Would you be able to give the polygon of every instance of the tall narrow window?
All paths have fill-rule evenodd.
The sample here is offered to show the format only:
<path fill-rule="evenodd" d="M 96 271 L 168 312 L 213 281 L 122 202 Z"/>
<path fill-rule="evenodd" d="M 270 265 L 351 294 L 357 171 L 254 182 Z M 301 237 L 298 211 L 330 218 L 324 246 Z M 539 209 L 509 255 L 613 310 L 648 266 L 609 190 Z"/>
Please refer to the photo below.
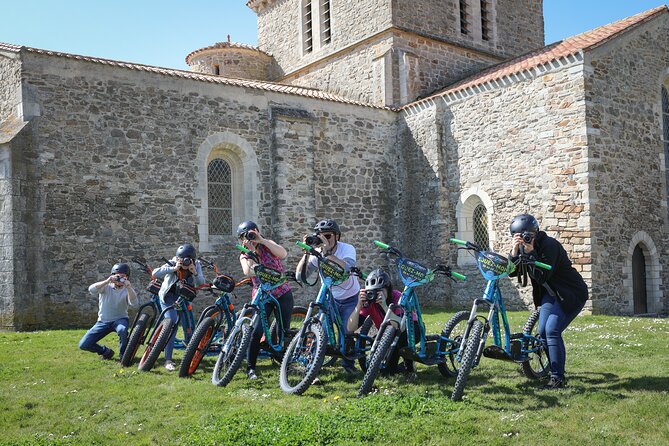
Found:
<path fill-rule="evenodd" d="M 224 160 L 218 158 L 212 160 L 208 166 L 207 173 L 208 195 L 209 234 L 214 235 L 229 235 L 232 230 L 232 178 L 230 165 Z"/>
<path fill-rule="evenodd" d="M 478 245 L 485 250 L 489 250 L 488 218 L 487 213 L 486 207 L 482 204 L 478 204 L 474 210 L 473 216 L 474 236 L 474 242 Z"/>
<path fill-rule="evenodd" d="M 218 75 L 220 75 L 220 65 L 216 64 L 214 64 L 213 67 L 213 74 Z"/>
<path fill-rule="evenodd" d="M 302 25 L 303 32 L 303 49 L 304 53 L 311 53 L 313 50 L 313 32 L 312 9 L 312 4 L 311 0 L 304 0 L 304 6 L 302 12 L 303 27 Z"/>
<path fill-rule="evenodd" d="M 469 19 L 468 21 L 469 16 L 468 11 L 467 0 L 460 0 L 459 5 L 460 3 L 460 27 L 461 33 L 465 35 L 469 34 Z"/>
<path fill-rule="evenodd" d="M 669 196 L 669 94 L 666 87 L 662 87 L 661 91 L 662 99 L 662 110 L 663 132 L 664 157 L 665 161 L 665 175 L 667 191 L 667 195 Z"/>
<path fill-rule="evenodd" d="M 328 45 L 331 41 L 331 21 L 330 0 L 321 0 L 320 6 L 321 24 L 321 45 Z"/>
<path fill-rule="evenodd" d="M 481 32 L 482 40 L 486 41 L 490 40 L 490 33 L 491 29 L 490 16 L 491 15 L 490 6 L 488 0 L 480 0 L 480 4 L 481 12 L 480 10 L 481 22 Z"/>

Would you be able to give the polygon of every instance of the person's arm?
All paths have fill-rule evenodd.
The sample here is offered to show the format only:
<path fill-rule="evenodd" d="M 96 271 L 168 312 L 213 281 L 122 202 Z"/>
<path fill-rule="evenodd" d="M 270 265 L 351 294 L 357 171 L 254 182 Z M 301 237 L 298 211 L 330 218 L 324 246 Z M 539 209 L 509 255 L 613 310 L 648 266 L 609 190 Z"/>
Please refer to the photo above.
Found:
<path fill-rule="evenodd" d="M 542 285 L 550 280 L 554 274 L 558 265 L 558 261 L 561 249 L 561 245 L 557 240 L 546 237 L 543 242 L 541 248 L 542 257 L 540 261 L 553 267 L 550 271 L 533 265 L 529 265 L 528 270 L 530 277 L 540 284 Z M 535 251 L 528 253 L 528 257 L 533 260 L 539 260 L 536 255 Z"/>
<path fill-rule="evenodd" d="M 239 258 L 243 273 L 247 277 L 254 277 L 254 267 L 258 264 L 243 253 L 242 253 Z"/>
<path fill-rule="evenodd" d="M 193 282 L 195 286 L 199 286 L 204 284 L 205 282 L 205 278 L 202 269 L 201 263 L 198 259 L 195 263 L 190 265 L 194 270 L 190 270 L 193 275 Z"/>
<path fill-rule="evenodd" d="M 261 244 L 268 248 L 270 252 L 281 260 L 284 260 L 288 254 L 286 249 L 272 240 L 267 239 L 263 238 L 260 234 L 256 232 L 256 240 L 255 240 L 257 244 Z"/>
<path fill-rule="evenodd" d="M 305 284 L 307 277 L 311 276 L 316 269 L 317 261 L 316 257 L 308 254 L 302 256 L 296 268 L 295 272 L 296 280 Z M 302 272 L 306 263 L 306 277 L 302 277 Z M 305 244 L 307 235 L 305 235 L 302 240 Z"/>
<path fill-rule="evenodd" d="M 89 286 L 89 293 L 92 295 L 96 295 L 101 293 L 107 285 L 111 282 L 111 277 L 113 276 L 109 276 L 108 278 L 102 281 L 94 283 Z"/>
<path fill-rule="evenodd" d="M 172 273 L 176 273 L 178 266 L 174 266 L 169 264 L 168 262 L 160 267 L 157 268 L 152 271 L 152 276 L 158 279 L 163 279 L 167 274 Z"/>
<path fill-rule="evenodd" d="M 128 305 L 133 308 L 138 306 L 139 302 L 137 294 L 129 280 L 126 279 L 126 281 L 124 285 L 128 292 L 127 299 Z"/>

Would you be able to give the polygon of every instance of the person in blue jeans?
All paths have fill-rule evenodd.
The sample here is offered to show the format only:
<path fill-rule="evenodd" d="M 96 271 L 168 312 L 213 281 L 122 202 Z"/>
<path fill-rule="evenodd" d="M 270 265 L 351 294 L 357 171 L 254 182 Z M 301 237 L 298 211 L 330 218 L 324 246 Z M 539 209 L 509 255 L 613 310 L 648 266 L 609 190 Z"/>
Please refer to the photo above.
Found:
<path fill-rule="evenodd" d="M 175 256 L 171 261 L 153 270 L 153 277 L 163 280 L 158 294 L 162 311 L 173 305 L 179 297 L 177 283 L 182 282 L 194 287 L 204 284 L 205 280 L 200 261 L 196 260 L 197 256 L 196 250 L 194 246 L 190 244 L 185 244 L 180 246 L 176 251 Z M 165 368 L 169 371 L 174 371 L 176 366 L 173 360 L 173 356 L 174 340 L 176 336 L 176 329 L 166 344 L 164 351 L 165 355 Z M 173 308 L 167 311 L 165 317 L 173 320 L 177 320 L 177 310 Z"/>
<path fill-rule="evenodd" d="M 513 262 L 522 255 L 531 260 L 537 260 L 552 266 L 550 271 L 531 266 L 526 267 L 533 289 L 533 300 L 536 307 L 540 307 L 539 326 L 539 334 L 547 343 L 551 372 L 550 379 L 543 389 L 560 389 L 566 386 L 565 372 L 566 350 L 562 334 L 567 327 L 582 310 L 588 297 L 588 287 L 580 274 L 573 267 L 561 243 L 540 230 L 537 220 L 531 214 L 520 214 L 514 218 L 510 226 L 510 232 L 513 238 L 512 250 L 509 256 Z M 518 275 L 519 270 L 510 275 Z"/>
<path fill-rule="evenodd" d="M 120 357 L 122 357 L 128 341 L 128 327 L 129 323 L 128 306 L 136 307 L 138 303 L 137 295 L 129 279 L 130 275 L 130 267 L 124 263 L 119 263 L 112 266 L 111 275 L 106 279 L 89 286 L 89 294 L 98 295 L 99 306 L 98 319 L 94 326 L 83 336 L 79 343 L 79 349 L 96 353 L 103 359 L 108 360 L 114 356 L 114 351 L 108 347 L 98 344 L 104 337 L 113 332 L 117 332 L 119 339 Z"/>
<path fill-rule="evenodd" d="M 348 271 L 356 265 L 356 249 L 351 245 L 340 241 L 341 237 L 341 231 L 336 221 L 332 219 L 319 221 L 313 229 L 320 241 L 316 248 L 327 259 L 338 264 Z M 335 307 L 343 322 L 345 327 L 358 302 L 358 295 L 361 288 L 357 278 L 350 275 L 345 281 L 331 288 Z M 318 264 L 317 258 L 314 256 L 304 255 L 296 268 L 296 275 L 297 279 L 304 282 L 306 278 L 316 271 Z M 352 359 L 342 359 L 342 365 L 345 372 L 349 375 L 357 373 Z M 303 238 L 303 242 L 307 242 L 307 234 Z"/>

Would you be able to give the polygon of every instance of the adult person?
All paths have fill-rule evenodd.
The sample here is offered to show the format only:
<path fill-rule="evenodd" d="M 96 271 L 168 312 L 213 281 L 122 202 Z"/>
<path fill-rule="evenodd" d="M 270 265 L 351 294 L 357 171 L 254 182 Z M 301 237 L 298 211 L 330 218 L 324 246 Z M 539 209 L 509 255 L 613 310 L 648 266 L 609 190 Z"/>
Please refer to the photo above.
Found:
<path fill-rule="evenodd" d="M 128 306 L 135 307 L 139 304 L 137 295 L 129 279 L 130 275 L 130 267 L 124 263 L 116 263 L 111 270 L 111 275 L 104 280 L 89 285 L 89 294 L 98 295 L 99 306 L 97 323 L 82 337 L 79 343 L 79 349 L 96 353 L 103 359 L 110 360 L 114 355 L 114 351 L 110 348 L 97 343 L 111 332 L 117 332 L 119 339 L 120 358 L 122 357 L 128 341 L 128 327 L 129 323 Z"/>
<path fill-rule="evenodd" d="M 547 343 L 551 372 L 550 379 L 543 389 L 560 389 L 566 386 L 565 372 L 566 350 L 562 334 L 566 328 L 581 311 L 588 297 L 588 288 L 581 275 L 573 268 L 572 264 L 560 242 L 539 230 L 539 225 L 535 217 L 529 214 L 520 214 L 515 217 L 510 225 L 510 232 L 513 238 L 510 256 L 512 261 L 517 261 L 520 256 L 525 256 L 531 260 L 537 260 L 552 266 L 550 271 L 532 266 L 527 267 L 533 290 L 533 300 L 536 307 L 540 307 L 539 334 Z M 515 271 L 512 275 L 517 275 L 520 271 Z"/>
<path fill-rule="evenodd" d="M 242 245 L 247 249 L 257 255 L 261 265 L 269 267 L 284 273 L 286 273 L 282 262 L 287 256 L 286 249 L 272 240 L 263 237 L 256 223 L 252 221 L 244 221 L 237 227 L 237 234 Z M 269 292 L 278 302 L 284 330 L 287 331 L 290 327 L 290 322 L 292 314 L 294 301 L 292 290 L 287 282 Z M 252 340 L 247 353 L 247 377 L 252 380 L 257 379 L 256 369 L 257 359 L 260 349 L 260 343 L 263 332 L 260 318 L 257 318 L 253 331 Z M 252 278 L 253 288 L 252 294 L 254 297 L 261 284 L 254 273 L 254 268 L 258 265 L 247 253 L 242 253 L 239 259 L 244 275 Z M 274 310 L 274 302 L 266 304 L 265 310 L 268 315 Z"/>
<path fill-rule="evenodd" d="M 178 247 L 175 254 L 171 261 L 154 270 L 153 275 L 155 278 L 163 280 L 159 293 L 161 309 L 164 310 L 175 303 L 179 296 L 178 283 L 184 283 L 192 287 L 196 287 L 205 283 L 205 280 L 200 262 L 196 260 L 197 256 L 195 247 L 191 244 L 185 244 Z M 176 329 L 165 346 L 165 368 L 170 371 L 174 371 L 176 366 L 173 360 L 173 355 L 174 341 L 176 334 Z M 173 320 L 177 320 L 177 310 L 173 308 L 167 312 L 165 317 Z"/>
<path fill-rule="evenodd" d="M 341 241 L 341 231 L 337 222 L 332 219 L 325 219 L 316 224 L 314 231 L 320 242 L 316 248 L 326 259 L 343 267 L 347 272 L 356 265 L 356 250 L 354 246 Z M 331 288 L 335 307 L 345 325 L 358 303 L 358 296 L 360 289 L 360 285 L 356 277 L 350 275 L 345 281 Z M 317 269 L 318 261 L 315 256 L 304 255 L 296 268 L 296 279 L 303 281 Z M 354 360 L 343 358 L 342 363 L 345 372 L 350 375 L 356 372 Z M 302 237 L 305 244 L 309 236 Z"/>

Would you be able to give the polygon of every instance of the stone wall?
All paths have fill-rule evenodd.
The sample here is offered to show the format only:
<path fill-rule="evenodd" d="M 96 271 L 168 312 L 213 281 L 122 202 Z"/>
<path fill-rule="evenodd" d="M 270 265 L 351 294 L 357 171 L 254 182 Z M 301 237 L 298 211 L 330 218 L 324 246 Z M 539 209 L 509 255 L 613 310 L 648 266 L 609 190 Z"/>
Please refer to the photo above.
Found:
<path fill-rule="evenodd" d="M 303 54 L 300 10 L 302 0 L 277 0 L 274 5 L 258 13 L 258 44 L 259 48 L 273 55 L 280 69 L 276 76 L 276 80 L 297 69 L 338 51 L 354 43 L 388 28 L 390 24 L 390 0 L 357 0 L 353 2 L 345 0 L 331 0 L 331 14 L 332 42 L 320 48 L 316 45 L 312 53 Z"/>
<path fill-rule="evenodd" d="M 642 243 L 646 260 L 646 275 L 649 312 L 669 311 L 667 295 L 669 280 L 669 232 L 667 220 L 667 189 L 663 155 L 660 89 L 662 81 L 669 76 L 669 19 L 666 14 L 624 36 L 607 44 L 592 53 L 586 82 L 587 90 L 588 140 L 591 151 L 589 156 L 592 174 L 590 198 L 592 202 L 593 268 L 593 280 L 597 285 L 594 297 L 601 303 L 597 307 L 601 312 L 631 314 L 633 310 L 631 267 L 631 257 L 638 234 L 645 233 L 649 238 Z"/>
<path fill-rule="evenodd" d="M 504 254 L 509 250 L 508 226 L 513 216 L 523 212 L 532 212 L 538 219 L 543 230 L 563 243 L 576 267 L 590 284 L 590 241 L 586 136 L 585 131 L 585 107 L 581 67 L 576 65 L 471 96 L 457 102 L 445 103 L 440 98 L 423 106 L 424 110 L 414 107 L 404 113 L 409 135 L 429 134 L 428 140 L 442 139 L 442 144 L 420 142 L 422 138 L 413 138 L 423 150 L 425 162 L 413 166 L 410 175 L 428 178 L 434 182 L 432 198 L 421 202 L 431 203 L 438 195 L 435 173 L 446 182 L 448 205 L 441 206 L 438 218 L 433 210 L 419 212 L 403 209 L 414 220 L 442 219 L 429 240 L 437 240 L 441 253 L 446 251 L 444 245 L 449 237 L 462 237 L 456 213 L 466 192 L 474 190 L 480 195 L 484 195 L 493 203 L 491 229 L 492 249 Z M 484 283 L 474 265 L 458 265 L 457 269 L 471 277 L 466 284 L 457 285 L 452 304 L 458 308 L 471 305 L 471 300 L 482 295 Z M 504 280 L 503 290 L 514 307 L 531 302 L 531 292 L 527 288 L 521 296 L 509 280 Z M 417 255 L 425 257 L 432 253 L 434 242 L 424 241 Z M 457 265 L 454 246 L 448 250 L 451 265 Z M 425 123 L 433 120 L 432 113 L 437 113 L 437 121 L 427 127 Z M 431 111 L 437 107 L 444 107 L 442 112 Z"/>
<path fill-rule="evenodd" d="M 3 80 L 0 84 L 0 128 L 4 120 L 12 114 L 18 115 L 17 105 L 20 101 L 20 96 L 21 66 L 16 54 L 6 55 L 0 54 L 0 80 Z"/>
<path fill-rule="evenodd" d="M 96 319 L 97 299 L 86 292 L 87 285 L 107 275 L 112 262 L 143 255 L 156 267 L 161 256 L 171 257 L 178 245 L 188 241 L 198 243 L 197 223 L 200 204 L 194 192 L 202 176 L 193 161 L 204 140 L 211 134 L 230 133 L 252 145 L 258 160 L 258 216 L 243 214 L 258 221 L 264 233 L 289 248 L 288 267 L 295 267 L 301 253 L 293 244 L 321 218 L 337 217 L 345 233 L 342 239 L 359 245 L 361 267 L 365 268 L 374 249 L 369 240 L 385 237 L 374 221 L 391 219 L 394 175 L 384 175 L 395 168 L 394 112 L 176 78 L 30 53 L 24 56 L 25 84 L 39 104 L 43 113 L 32 121 L 39 178 L 34 180 L 37 199 L 24 205 L 33 218 L 17 214 L 42 256 L 35 260 L 35 267 L 40 273 L 34 294 L 45 311 L 39 326 L 82 326 Z M 233 235 L 221 238 L 206 255 L 217 261 L 222 270 L 241 277 Z M 298 302 L 310 298 L 317 290 L 311 289 L 298 292 Z M 132 273 L 139 288 L 148 278 Z M 20 300 L 27 286 L 23 284 L 13 295 Z"/>
<path fill-rule="evenodd" d="M 492 38 L 488 41 L 482 40 L 480 32 L 480 16 L 478 12 L 470 18 L 472 32 L 466 36 L 462 34 L 460 28 L 459 0 L 436 1 L 432 0 L 416 0 L 409 2 L 395 0 L 393 4 L 393 24 L 400 27 L 444 39 L 457 44 L 491 53 L 506 58 L 516 56 L 540 47 L 544 44 L 543 0 L 495 0 L 488 3 L 495 3 Z M 479 2 L 470 1 L 470 13 L 477 11 Z"/>
<path fill-rule="evenodd" d="M 270 73 L 271 57 L 266 54 L 254 50 L 242 48 L 228 47 L 230 48 L 209 50 L 191 57 L 189 63 L 192 70 L 198 72 L 206 74 L 215 74 L 230 78 L 234 78 L 258 80 L 264 81 L 269 80 Z M 218 67 L 218 73 L 215 72 L 215 67 Z"/>

